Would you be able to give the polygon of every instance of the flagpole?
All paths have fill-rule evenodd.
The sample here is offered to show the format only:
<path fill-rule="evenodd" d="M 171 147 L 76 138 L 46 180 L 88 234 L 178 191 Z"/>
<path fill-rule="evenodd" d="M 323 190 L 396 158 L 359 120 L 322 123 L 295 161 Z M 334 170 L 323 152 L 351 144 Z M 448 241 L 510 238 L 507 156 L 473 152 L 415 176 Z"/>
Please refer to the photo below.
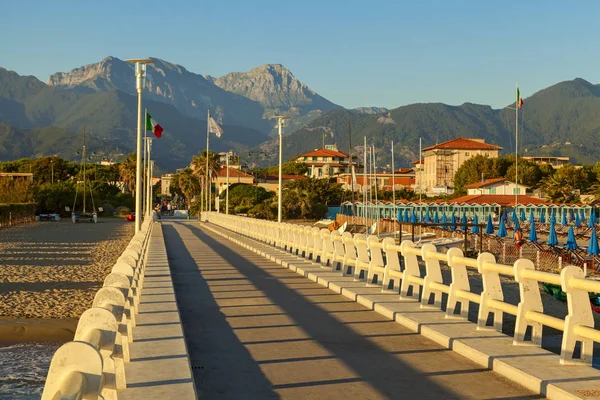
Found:
<path fill-rule="evenodd" d="M 227 189 L 226 196 L 226 215 L 229 215 L 229 152 L 227 152 L 226 155 L 226 191 Z"/>
<path fill-rule="evenodd" d="M 379 235 L 380 230 L 379 223 L 380 217 L 379 213 L 378 198 L 378 186 L 377 173 L 376 166 L 375 149 L 373 144 L 372 146 L 373 168 L 374 172 L 375 182 L 375 198 L 376 208 L 375 206 L 376 212 L 376 219 L 377 235 Z"/>
<path fill-rule="evenodd" d="M 207 110 L 207 137 L 206 156 L 205 154 L 206 162 L 206 186 L 207 190 L 206 197 L 206 208 L 207 212 L 211 211 L 210 198 L 210 193 L 209 195 L 210 190 L 209 173 L 208 171 L 209 167 L 209 159 L 208 161 L 209 153 L 209 146 L 210 124 L 210 112 L 211 111 Z"/>
<path fill-rule="evenodd" d="M 367 213 L 366 205 L 367 197 L 367 163 L 367 155 L 366 136 L 364 136 L 364 150 L 363 159 L 364 157 L 363 166 L 363 206 L 364 204 L 363 211 L 363 216 L 365 224 L 366 227 L 367 223 L 366 219 Z"/>
<path fill-rule="evenodd" d="M 518 205 L 518 149 L 518 121 L 519 99 L 519 95 L 518 82 L 516 85 L 517 92 L 517 96 L 515 105 L 516 119 L 516 124 L 515 147 L 515 214 L 516 216 Z"/>
<path fill-rule="evenodd" d="M 392 139 L 391 146 L 391 151 L 392 159 L 391 157 L 392 167 L 392 196 L 393 198 L 394 212 L 396 207 L 395 200 L 395 175 L 394 156 L 394 143 Z"/>
<path fill-rule="evenodd" d="M 322 141 L 323 145 L 322 143 L 322 148 L 325 148 L 324 141 L 325 141 L 325 137 L 326 133 L 324 132 L 323 131 Z"/>
<path fill-rule="evenodd" d="M 147 214 L 149 217 L 151 210 L 152 186 L 151 163 L 151 154 L 152 138 L 146 138 L 147 152 L 147 187 L 146 206 Z"/>

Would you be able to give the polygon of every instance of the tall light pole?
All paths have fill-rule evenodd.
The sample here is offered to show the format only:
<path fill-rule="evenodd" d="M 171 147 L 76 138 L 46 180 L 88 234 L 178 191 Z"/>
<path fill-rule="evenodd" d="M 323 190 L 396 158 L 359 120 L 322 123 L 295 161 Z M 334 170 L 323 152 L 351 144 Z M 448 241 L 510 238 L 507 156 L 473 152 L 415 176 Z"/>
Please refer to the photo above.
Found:
<path fill-rule="evenodd" d="M 136 186 L 135 223 L 135 233 L 139 232 L 141 228 L 142 212 L 142 199 L 143 193 L 141 192 L 143 184 L 142 181 L 142 103 L 142 93 L 145 85 L 146 73 L 146 65 L 155 62 L 150 59 L 129 59 L 125 62 L 135 64 L 136 88 L 138 96 L 137 139 L 136 164 Z"/>
<path fill-rule="evenodd" d="M 275 116 L 271 118 L 276 118 L 278 122 L 279 138 L 279 170 L 278 193 L 278 223 L 282 223 L 282 141 L 284 122 L 285 119 L 290 119 L 286 116 Z"/>
<path fill-rule="evenodd" d="M 226 185 L 227 189 L 226 194 L 226 215 L 229 215 L 229 152 L 227 152 L 226 155 Z"/>

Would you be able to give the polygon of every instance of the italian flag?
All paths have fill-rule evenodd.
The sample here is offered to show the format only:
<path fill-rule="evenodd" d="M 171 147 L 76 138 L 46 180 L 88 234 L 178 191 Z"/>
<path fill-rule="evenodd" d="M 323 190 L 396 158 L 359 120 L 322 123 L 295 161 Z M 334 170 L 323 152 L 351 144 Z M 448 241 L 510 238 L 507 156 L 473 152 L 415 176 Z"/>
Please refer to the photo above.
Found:
<path fill-rule="evenodd" d="M 146 130 L 148 131 L 152 131 L 157 138 L 161 138 L 163 130 L 163 129 L 156 121 L 152 119 L 151 115 L 148 113 L 146 113 Z"/>
<path fill-rule="evenodd" d="M 522 109 L 524 103 L 522 97 L 520 96 L 520 92 L 518 86 L 517 88 L 517 101 L 516 103 L 519 108 Z"/>

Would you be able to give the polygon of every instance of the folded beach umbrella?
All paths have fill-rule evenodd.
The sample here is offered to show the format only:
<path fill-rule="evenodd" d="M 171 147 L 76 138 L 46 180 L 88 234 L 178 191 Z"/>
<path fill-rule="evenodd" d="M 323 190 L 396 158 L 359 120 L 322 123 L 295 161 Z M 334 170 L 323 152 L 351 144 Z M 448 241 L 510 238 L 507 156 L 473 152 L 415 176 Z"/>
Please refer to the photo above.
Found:
<path fill-rule="evenodd" d="M 479 227 L 477 226 L 473 226 L 472 229 L 472 233 L 479 233 Z M 478 224 L 478 217 L 476 214 L 473 218 L 473 224 Z"/>
<path fill-rule="evenodd" d="M 441 222 L 444 224 L 446 224 L 448 221 L 445 211 L 442 215 Z M 442 229 L 446 229 L 447 227 L 447 225 L 442 225 Z"/>
<path fill-rule="evenodd" d="M 434 216 L 433 222 L 437 224 L 438 223 L 440 222 L 439 217 L 438 211 L 436 209 Z"/>
<path fill-rule="evenodd" d="M 425 222 L 430 223 L 431 221 L 430 214 L 428 210 L 426 213 L 425 220 Z"/>
<path fill-rule="evenodd" d="M 574 221 L 575 227 L 580 227 L 581 225 L 581 221 L 579 213 L 575 213 L 575 223 Z"/>
<path fill-rule="evenodd" d="M 410 218 L 410 222 L 412 223 L 416 223 L 417 221 L 417 217 L 415 212 L 413 208 L 412 213 Z"/>
<path fill-rule="evenodd" d="M 492 234 L 494 233 L 494 229 L 491 215 L 488 215 L 487 223 L 486 228 L 485 234 Z"/>
<path fill-rule="evenodd" d="M 566 226 L 567 224 L 566 212 L 563 212 L 562 215 L 561 224 L 562 226 Z"/>
<path fill-rule="evenodd" d="M 467 220 L 466 213 L 463 213 L 463 215 L 461 221 L 462 224 L 467 224 Z M 462 226 L 461 230 L 467 231 L 467 226 Z"/>
<path fill-rule="evenodd" d="M 405 208 L 404 215 L 404 219 L 403 217 L 404 222 L 410 222 L 409 211 L 408 213 L 408 208 Z"/>
<path fill-rule="evenodd" d="M 547 223 L 546 222 L 545 212 L 543 209 L 542 212 L 541 211 L 539 222 L 543 224 Z"/>
<path fill-rule="evenodd" d="M 593 230 L 592 231 L 589 244 L 587 248 L 587 253 L 591 255 L 596 255 L 600 254 L 600 249 L 598 243 L 596 232 L 597 231 Z"/>
<path fill-rule="evenodd" d="M 514 227 L 513 233 L 514 233 L 519 229 L 521 229 L 520 226 L 518 219 L 516 222 L 515 220 Z"/>
<path fill-rule="evenodd" d="M 456 218 L 454 214 L 455 213 L 452 213 L 451 220 L 451 224 L 450 229 L 455 230 L 456 230 Z"/>
<path fill-rule="evenodd" d="M 535 222 L 534 214 L 533 210 L 530 210 L 529 222 L 532 224 L 536 223 Z"/>
<path fill-rule="evenodd" d="M 551 246 L 556 246 L 558 243 L 555 227 L 554 223 L 551 220 L 550 225 L 550 230 L 547 244 Z"/>
<path fill-rule="evenodd" d="M 525 216 L 525 212 L 524 209 L 521 209 L 520 218 L 521 221 L 525 221 L 526 220 Z"/>
<path fill-rule="evenodd" d="M 595 211 L 592 207 L 591 213 L 590 211 L 590 216 L 588 224 L 588 227 L 592 228 L 595 226 L 596 216 Z"/>
<path fill-rule="evenodd" d="M 530 226 L 529 239 L 531 242 L 537 242 L 538 240 L 536 231 L 535 227 L 535 223 L 532 223 Z"/>
<path fill-rule="evenodd" d="M 569 222 L 573 222 L 575 219 L 574 211 L 571 207 L 569 210 Z"/>
<path fill-rule="evenodd" d="M 578 248 L 574 234 L 573 227 L 574 226 L 570 226 L 568 233 L 567 241 L 566 244 L 565 248 L 572 251 Z"/>
<path fill-rule="evenodd" d="M 499 228 L 497 234 L 498 237 L 505 237 L 507 236 L 507 232 L 505 224 L 504 219 L 501 219 L 500 221 Z"/>

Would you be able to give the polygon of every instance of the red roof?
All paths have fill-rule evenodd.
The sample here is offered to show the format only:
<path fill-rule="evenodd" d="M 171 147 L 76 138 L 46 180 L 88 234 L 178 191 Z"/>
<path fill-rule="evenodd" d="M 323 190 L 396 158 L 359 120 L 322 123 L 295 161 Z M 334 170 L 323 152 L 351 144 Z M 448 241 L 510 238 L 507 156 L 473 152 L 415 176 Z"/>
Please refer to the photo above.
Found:
<path fill-rule="evenodd" d="M 424 163 L 424 159 L 420 159 L 422 160 L 417 160 L 412 162 L 412 164 L 422 164 Z"/>
<path fill-rule="evenodd" d="M 511 206 L 515 204 L 515 195 L 467 195 L 451 200 L 447 200 L 446 203 L 472 204 L 479 205 L 486 204 L 490 205 L 495 204 L 502 206 Z M 518 195 L 518 203 L 522 205 L 540 205 L 549 204 L 543 199 L 525 195 Z"/>
<path fill-rule="evenodd" d="M 302 157 L 339 157 L 348 158 L 349 156 L 348 154 L 341 152 L 322 148 L 296 156 L 295 159 Z"/>
<path fill-rule="evenodd" d="M 424 151 L 438 149 L 444 149 L 479 150 L 502 150 L 503 148 L 499 146 L 483 142 L 476 140 L 465 138 L 458 138 L 452 140 L 441 143 L 434 146 L 427 147 L 422 149 Z"/>
<path fill-rule="evenodd" d="M 492 185 L 493 184 L 506 181 L 506 179 L 504 178 L 493 178 L 489 179 L 485 179 L 487 180 L 477 182 L 467 185 L 464 186 L 465 189 L 469 189 L 480 188 Z"/>
<path fill-rule="evenodd" d="M 229 177 L 231 178 L 244 177 L 253 178 L 253 176 L 249 174 L 244 173 L 244 172 L 234 168 L 229 167 Z M 217 171 L 217 177 L 226 177 L 227 175 L 227 167 L 223 167 L 221 170 Z"/>

